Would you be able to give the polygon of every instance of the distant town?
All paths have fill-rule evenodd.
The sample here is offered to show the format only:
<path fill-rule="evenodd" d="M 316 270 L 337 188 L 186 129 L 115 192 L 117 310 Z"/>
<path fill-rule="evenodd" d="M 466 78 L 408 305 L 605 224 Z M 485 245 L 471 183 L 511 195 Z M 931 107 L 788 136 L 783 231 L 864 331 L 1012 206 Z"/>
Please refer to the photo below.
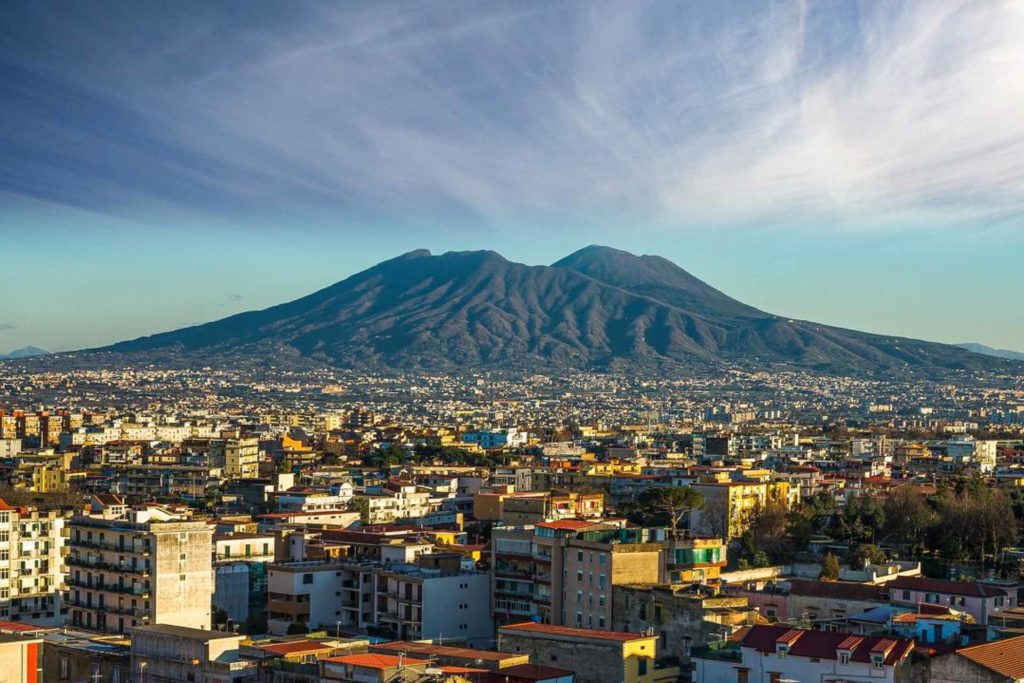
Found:
<path fill-rule="evenodd" d="M 248 372 L 210 369 L 36 370 L 0 363 L 0 645 L 5 659 L 48 681 L 549 681 L 553 682 L 1017 680 L 1024 651 L 1024 549 L 1016 546 L 1024 513 L 1024 384 L 1011 378 L 941 383 L 849 379 L 805 373 L 725 373 L 717 377 L 662 381 L 605 374 L 365 374 L 329 369 Z"/>

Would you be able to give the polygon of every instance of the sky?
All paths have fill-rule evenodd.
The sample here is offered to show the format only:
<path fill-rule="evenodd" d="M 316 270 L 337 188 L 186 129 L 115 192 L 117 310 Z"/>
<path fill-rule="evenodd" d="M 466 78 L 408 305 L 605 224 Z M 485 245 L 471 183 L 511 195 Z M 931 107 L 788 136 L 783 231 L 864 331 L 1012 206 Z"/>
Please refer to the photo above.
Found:
<path fill-rule="evenodd" d="M 0 352 L 30 344 L 53 350 L 88 348 L 294 299 L 408 250 L 495 249 L 516 262 L 546 264 L 591 243 L 665 256 L 733 297 L 773 313 L 876 332 L 1024 350 L 1024 40 L 1024 0 L 851 1 L 519 2 L 63 2 L 0 3 Z"/>

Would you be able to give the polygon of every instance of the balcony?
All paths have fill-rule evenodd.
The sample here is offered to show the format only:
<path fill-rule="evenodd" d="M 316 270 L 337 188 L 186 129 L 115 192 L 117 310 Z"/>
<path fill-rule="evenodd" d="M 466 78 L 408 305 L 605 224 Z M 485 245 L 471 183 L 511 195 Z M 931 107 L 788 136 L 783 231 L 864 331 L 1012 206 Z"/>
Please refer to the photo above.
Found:
<path fill-rule="evenodd" d="M 96 584 L 81 580 L 77 581 L 73 578 L 69 577 L 67 581 L 68 588 L 77 588 L 101 592 L 108 592 L 143 597 L 149 597 L 151 590 L 141 586 L 137 586 L 113 584 Z"/>
<path fill-rule="evenodd" d="M 143 547 L 122 546 L 118 544 L 108 543 L 101 543 L 96 541 L 80 540 L 73 540 L 68 544 L 72 549 L 83 548 L 89 548 L 118 553 L 138 555 L 148 557 L 151 549 Z"/>
<path fill-rule="evenodd" d="M 127 564 L 122 564 L 107 562 L 96 559 L 77 556 L 71 556 L 66 559 L 68 566 L 74 566 L 113 572 L 118 573 L 127 573 L 138 574 L 144 576 L 148 576 L 150 572 L 149 568 L 137 567 Z"/>
<path fill-rule="evenodd" d="M 691 648 L 691 658 L 712 659 L 724 661 L 742 662 L 742 653 L 740 649 L 736 644 L 723 641 L 716 641 L 704 646 L 699 646 Z"/>

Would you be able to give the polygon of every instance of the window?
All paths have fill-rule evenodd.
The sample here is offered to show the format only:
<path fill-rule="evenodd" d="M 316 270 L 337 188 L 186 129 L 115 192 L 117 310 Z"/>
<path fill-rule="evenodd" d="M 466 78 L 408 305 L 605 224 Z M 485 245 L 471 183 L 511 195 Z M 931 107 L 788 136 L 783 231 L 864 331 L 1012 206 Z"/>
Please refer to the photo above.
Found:
<path fill-rule="evenodd" d="M 582 583 L 583 579 L 583 571 L 578 569 L 577 574 L 577 581 Z"/>
<path fill-rule="evenodd" d="M 577 554 L 577 561 L 582 563 L 583 559 L 583 551 L 578 549 Z"/>
<path fill-rule="evenodd" d="M 68 659 L 64 656 L 61 656 L 59 662 L 60 671 L 59 675 L 62 680 L 66 680 L 70 678 L 70 668 Z"/>
<path fill-rule="evenodd" d="M 902 600 L 907 601 L 911 600 L 911 592 L 908 590 L 903 590 L 902 593 Z"/>
<path fill-rule="evenodd" d="M 582 603 L 583 599 L 583 594 L 585 593 L 581 590 L 578 590 L 576 596 L 577 600 L 576 598 L 577 603 Z"/>
<path fill-rule="evenodd" d="M 784 658 L 788 653 L 789 645 L 780 643 L 777 646 L 777 654 L 780 658 Z"/>
<path fill-rule="evenodd" d="M 638 661 L 638 676 L 644 676 L 647 674 L 648 666 L 648 662 L 647 658 L 640 658 Z"/>
<path fill-rule="evenodd" d="M 737 683 L 749 683 L 749 670 L 740 668 L 741 669 L 737 669 Z"/>
<path fill-rule="evenodd" d="M 850 657 L 850 652 L 839 652 L 839 662 L 841 665 L 845 665 L 849 663 Z"/>
<path fill-rule="evenodd" d="M 872 653 L 872 664 L 873 668 L 878 669 L 882 669 L 884 666 L 884 655 L 880 653 Z"/>
<path fill-rule="evenodd" d="M 308 574 L 303 574 L 302 579 L 302 584 L 313 584 L 314 578 L 312 573 L 306 573 Z"/>

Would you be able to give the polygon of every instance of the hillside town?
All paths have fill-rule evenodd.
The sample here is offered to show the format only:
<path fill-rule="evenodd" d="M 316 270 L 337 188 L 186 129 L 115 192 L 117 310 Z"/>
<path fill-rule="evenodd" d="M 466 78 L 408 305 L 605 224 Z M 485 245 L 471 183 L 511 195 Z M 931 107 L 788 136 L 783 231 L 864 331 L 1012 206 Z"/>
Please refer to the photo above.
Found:
<path fill-rule="evenodd" d="M 900 383 L 779 374 L 671 382 L 586 375 L 559 380 L 537 377 L 367 377 L 302 374 L 265 382 L 213 372 L 155 370 L 19 375 L 12 368 L 2 379 L 5 403 L 0 412 L 0 638 L 5 660 L 23 667 L 12 680 L 309 682 L 326 681 L 774 682 L 779 681 L 1013 681 L 1024 677 L 1024 548 L 1017 547 L 1024 506 L 1024 392 L 1012 384 L 967 390 L 935 385 L 911 394 Z"/>

